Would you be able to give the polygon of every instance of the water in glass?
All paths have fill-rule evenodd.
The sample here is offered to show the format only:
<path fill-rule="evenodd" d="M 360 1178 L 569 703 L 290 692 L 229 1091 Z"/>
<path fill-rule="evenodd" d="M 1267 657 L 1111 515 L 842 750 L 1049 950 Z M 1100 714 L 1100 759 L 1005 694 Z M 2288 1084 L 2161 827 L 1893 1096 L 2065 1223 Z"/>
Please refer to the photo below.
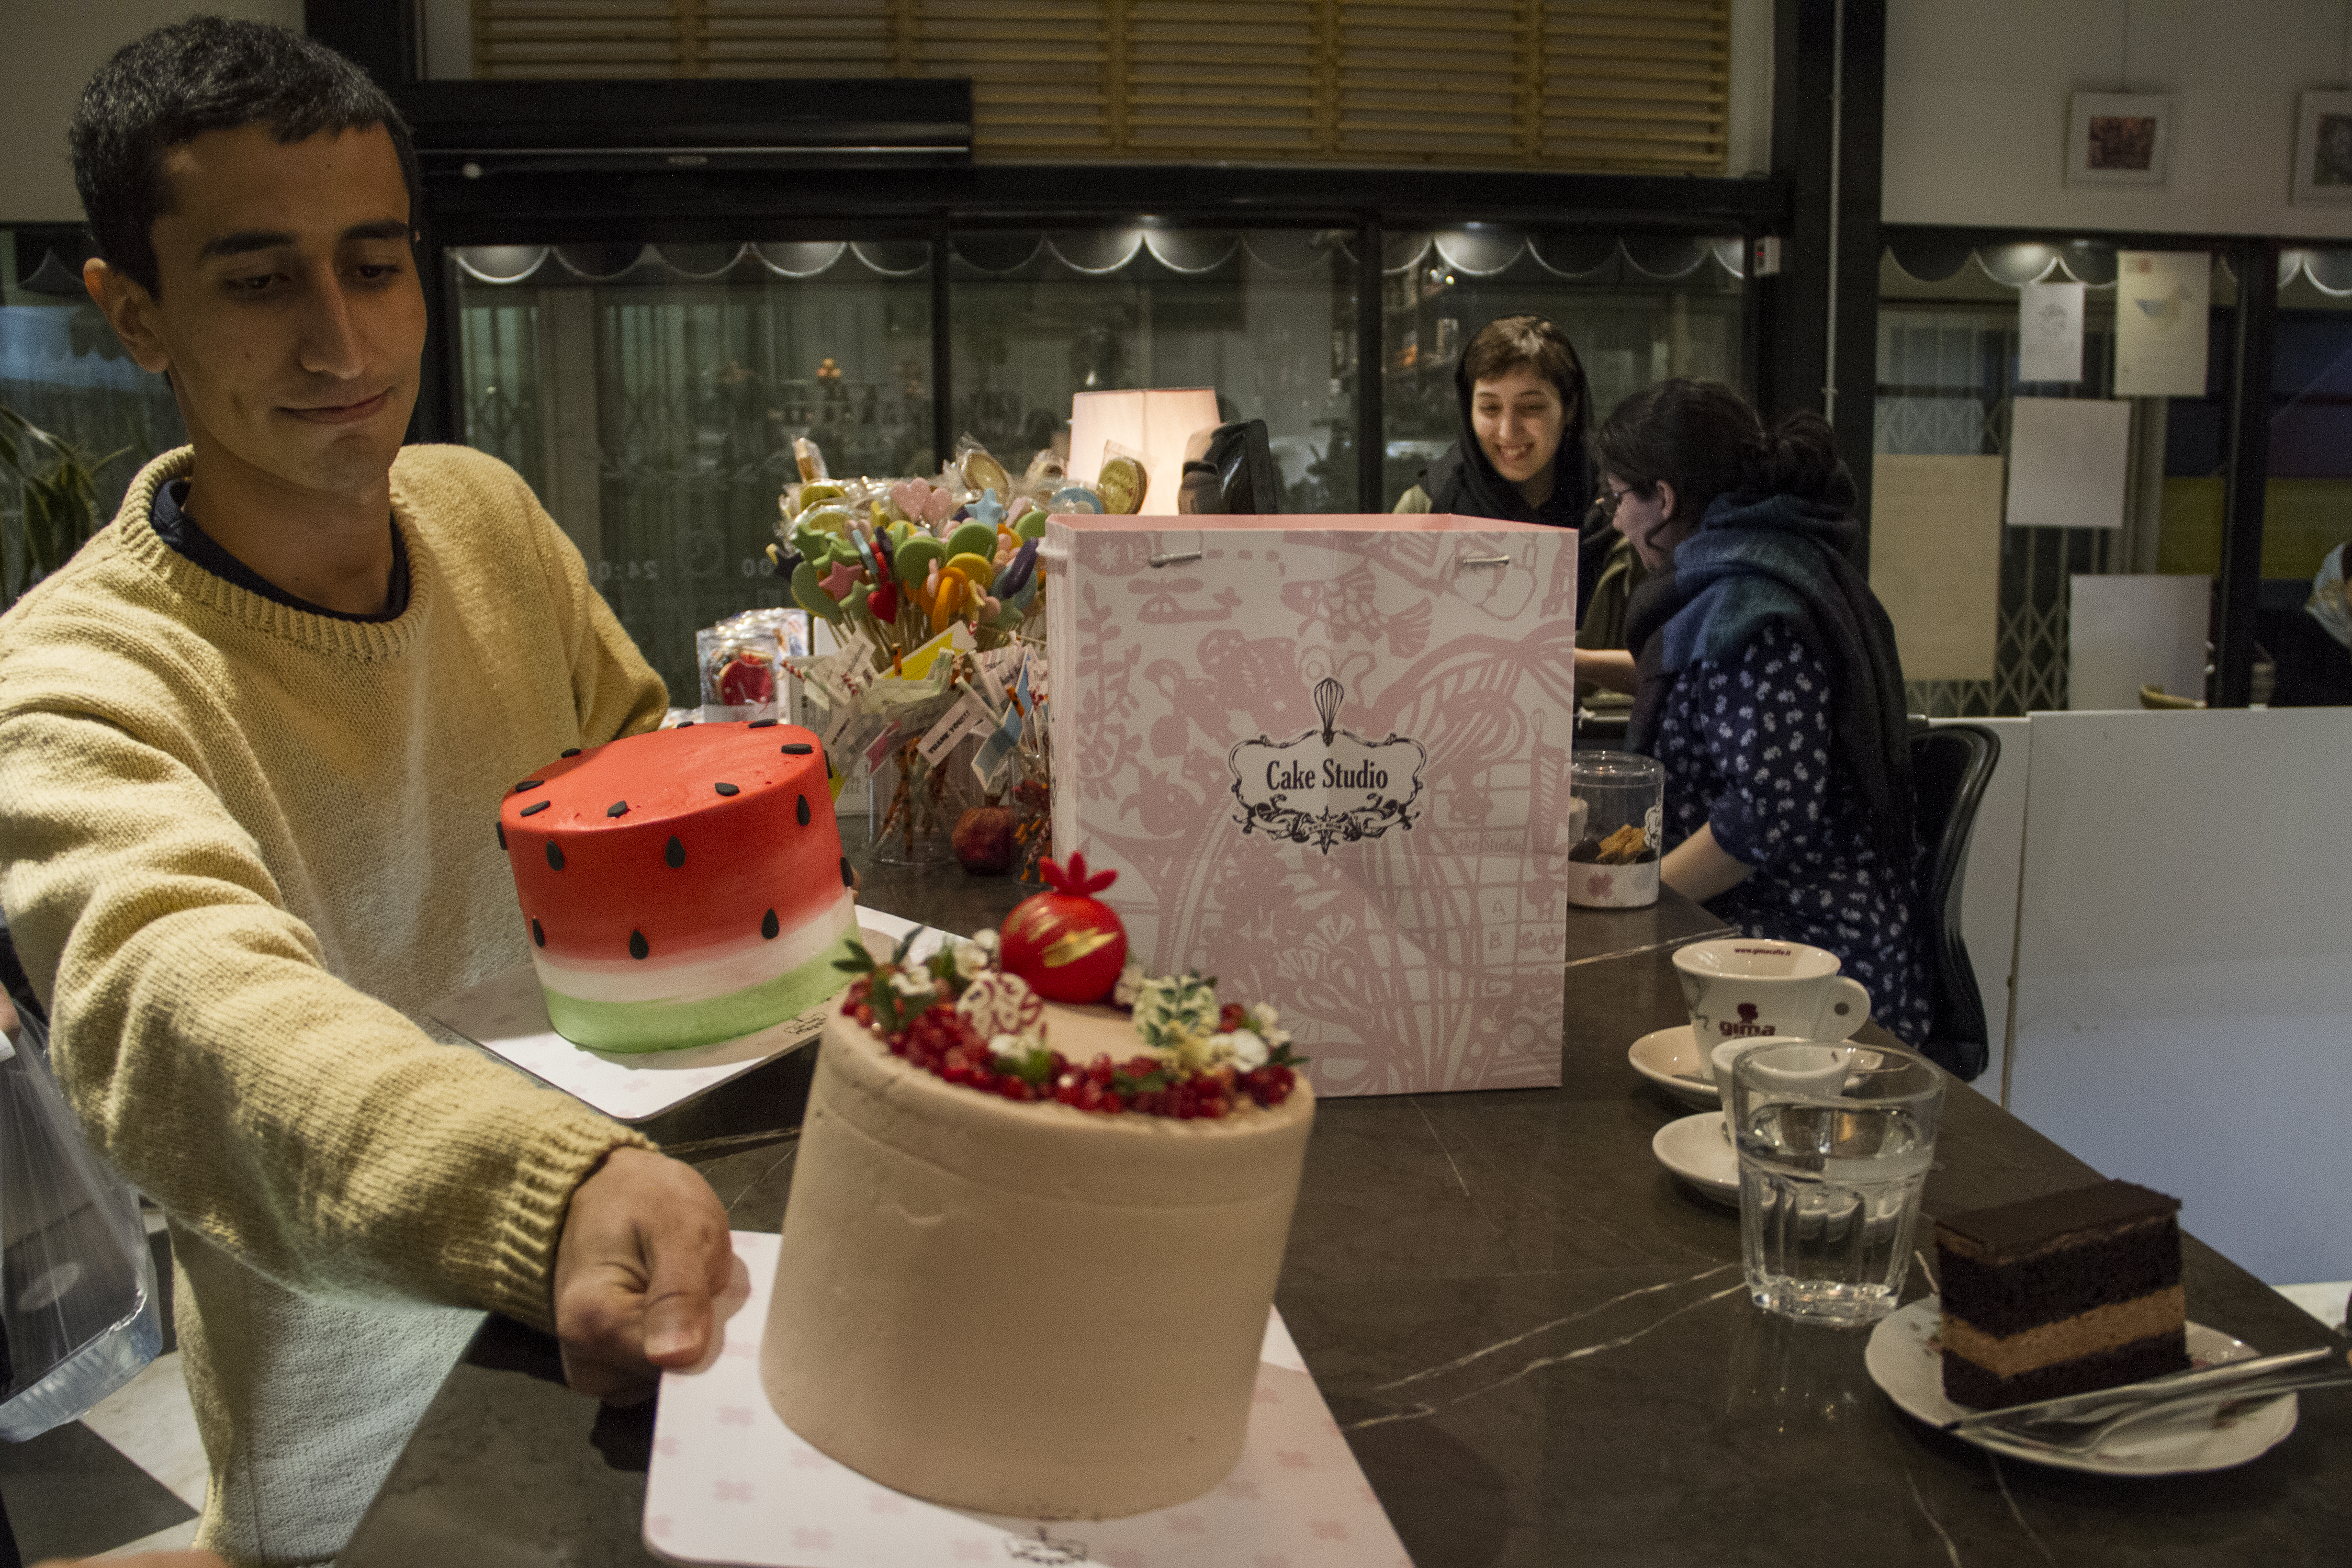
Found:
<path fill-rule="evenodd" d="M 1745 1273 L 1756 1304 L 1785 1316 L 1832 1324 L 1864 1324 L 1884 1318 L 1897 1306 L 1911 1254 L 1921 1191 L 1933 1156 L 1933 1110 L 1923 1121 L 1917 1107 L 1865 1103 L 1849 1105 L 1786 1103 L 1756 1106 L 1738 1137 Z"/>

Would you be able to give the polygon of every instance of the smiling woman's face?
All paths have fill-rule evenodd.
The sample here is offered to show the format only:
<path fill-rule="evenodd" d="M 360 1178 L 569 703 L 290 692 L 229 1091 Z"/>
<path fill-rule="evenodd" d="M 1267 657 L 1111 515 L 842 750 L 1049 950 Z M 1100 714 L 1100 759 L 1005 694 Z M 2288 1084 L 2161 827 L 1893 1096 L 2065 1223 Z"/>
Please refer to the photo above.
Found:
<path fill-rule="evenodd" d="M 1568 414 L 1556 385 L 1531 369 L 1523 367 L 1498 377 L 1475 382 L 1472 395 L 1473 427 L 1482 449 L 1501 477 L 1521 486 L 1541 475 L 1547 479 L 1564 429 Z"/>

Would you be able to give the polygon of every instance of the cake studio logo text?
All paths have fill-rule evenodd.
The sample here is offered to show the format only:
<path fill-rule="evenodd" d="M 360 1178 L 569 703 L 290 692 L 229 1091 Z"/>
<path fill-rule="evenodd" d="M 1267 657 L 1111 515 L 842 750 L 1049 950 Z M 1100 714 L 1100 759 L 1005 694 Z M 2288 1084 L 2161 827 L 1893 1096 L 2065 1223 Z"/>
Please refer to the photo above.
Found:
<path fill-rule="evenodd" d="M 1417 741 L 1392 733 L 1375 742 L 1338 725 L 1346 689 L 1337 679 L 1324 679 L 1314 687 L 1311 699 L 1323 724 L 1293 739 L 1278 742 L 1265 735 L 1234 745 L 1228 756 L 1232 792 L 1240 809 L 1234 818 L 1244 835 L 1262 834 L 1273 841 L 1311 845 L 1328 856 L 1334 845 L 1380 837 L 1391 828 L 1410 832 L 1414 821 L 1426 752 Z"/>
<path fill-rule="evenodd" d="M 1269 762 L 1266 766 L 1265 788 L 1269 794 L 1321 788 L 1376 791 L 1385 790 L 1389 782 L 1387 773 L 1368 761 L 1351 769 L 1337 758 L 1328 756 L 1322 760 L 1320 780 L 1295 760 Z"/>

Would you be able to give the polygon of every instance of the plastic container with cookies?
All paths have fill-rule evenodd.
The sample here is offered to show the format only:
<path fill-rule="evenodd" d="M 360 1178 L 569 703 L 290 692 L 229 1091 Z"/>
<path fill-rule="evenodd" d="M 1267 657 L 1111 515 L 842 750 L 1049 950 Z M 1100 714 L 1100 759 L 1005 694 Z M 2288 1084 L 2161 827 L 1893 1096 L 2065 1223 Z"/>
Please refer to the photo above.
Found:
<path fill-rule="evenodd" d="M 1576 754 L 1570 764 L 1572 837 L 1567 894 L 1571 904 L 1598 908 L 1633 908 L 1654 904 L 1658 898 L 1660 848 L 1663 822 L 1663 769 L 1656 761 L 1635 753 L 1601 751 Z"/>

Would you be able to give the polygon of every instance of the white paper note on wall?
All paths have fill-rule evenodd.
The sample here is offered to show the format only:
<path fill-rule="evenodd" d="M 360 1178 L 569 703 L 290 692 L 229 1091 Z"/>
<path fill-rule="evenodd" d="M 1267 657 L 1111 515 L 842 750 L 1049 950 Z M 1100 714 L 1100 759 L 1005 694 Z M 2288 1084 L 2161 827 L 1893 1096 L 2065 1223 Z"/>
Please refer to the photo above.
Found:
<path fill-rule="evenodd" d="M 2078 282 L 2028 282 L 2020 290 L 2020 381 L 2071 383 L 2082 380 L 2085 285 Z"/>
<path fill-rule="evenodd" d="M 2118 400 L 2019 397 L 2013 400 L 2006 518 L 2011 526 L 2121 527 L 2128 459 L 2130 404 Z"/>
<path fill-rule="evenodd" d="M 2203 396 L 2207 384 L 2210 258 L 2206 252 L 2119 251 L 2116 307 L 2116 364 L 2114 391 L 2117 397 L 2164 395 Z"/>
<path fill-rule="evenodd" d="M 2003 461 L 1997 456 L 1880 455 L 1874 459 L 1870 583 L 1894 625 L 1903 672 L 1908 680 L 1990 680 L 1996 670 Z"/>

